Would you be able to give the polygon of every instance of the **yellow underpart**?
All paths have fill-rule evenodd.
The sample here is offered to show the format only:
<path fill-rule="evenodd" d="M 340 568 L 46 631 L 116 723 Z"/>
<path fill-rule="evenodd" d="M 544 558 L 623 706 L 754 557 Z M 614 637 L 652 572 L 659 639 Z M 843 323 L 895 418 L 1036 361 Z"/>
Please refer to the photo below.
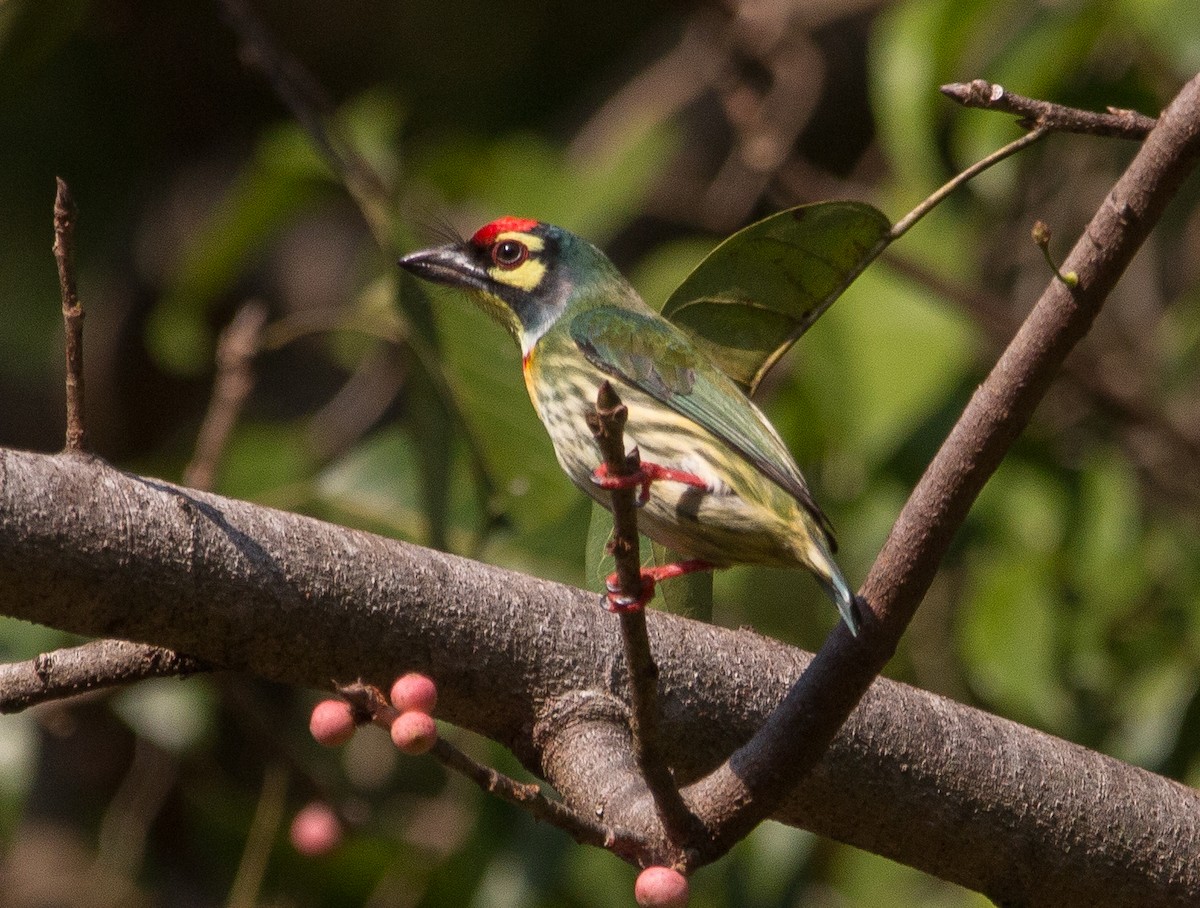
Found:
<path fill-rule="evenodd" d="M 539 378 L 538 367 L 535 361 L 536 347 L 523 357 L 523 375 L 528 393 L 534 407 L 540 418 L 539 400 L 536 388 Z"/>
<path fill-rule="evenodd" d="M 497 242 L 510 239 L 520 242 L 528 248 L 531 256 L 517 268 L 507 269 L 496 266 L 489 269 L 488 274 L 493 280 L 530 292 L 541 283 L 547 268 L 535 255 L 544 249 L 544 241 L 539 237 L 526 233 L 512 231 L 499 234 L 496 239 Z"/>

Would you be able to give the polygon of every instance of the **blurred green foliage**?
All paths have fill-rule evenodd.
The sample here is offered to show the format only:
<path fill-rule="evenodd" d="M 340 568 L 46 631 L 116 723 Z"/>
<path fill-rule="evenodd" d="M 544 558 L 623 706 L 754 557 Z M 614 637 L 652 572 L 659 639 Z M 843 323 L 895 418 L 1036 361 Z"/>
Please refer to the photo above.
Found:
<path fill-rule="evenodd" d="M 100 453 L 131 469 L 179 478 L 207 401 L 217 332 L 246 298 L 266 299 L 272 312 L 254 394 L 224 454 L 217 491 L 308 512 L 573 583 L 596 583 L 584 560 L 591 508 L 561 474 L 522 387 L 517 352 L 499 328 L 452 293 L 427 296 L 394 273 L 395 254 L 432 238 L 437 220 L 462 233 L 505 212 L 557 222 L 606 246 L 652 304 L 659 306 L 726 233 L 784 208 L 833 196 L 865 199 L 895 220 L 952 174 L 1020 134 L 1007 116 L 955 109 L 935 92 L 940 83 L 986 77 L 1022 93 L 1098 110 L 1112 104 L 1154 114 L 1200 64 L 1200 20 L 1192 0 L 899 0 L 846 11 L 815 4 L 804 21 L 779 3 L 774 43 L 715 7 L 626 2 L 592 5 L 261 3 L 267 26 L 329 92 L 329 129 L 381 178 L 376 197 L 352 197 L 305 129 L 293 122 L 260 74 L 241 67 L 233 36 L 209 4 L 9 0 L 0 6 L 0 268 L 7 318 L 0 342 L 0 444 L 53 450 L 61 437 L 57 284 L 49 251 L 54 174 L 69 179 L 80 207 L 79 268 L 88 328 L 89 429 Z M 1193 181 L 1151 239 L 1059 387 L 983 493 L 890 672 L 902 678 L 1195 784 L 1200 778 L 1200 568 L 1196 356 L 1200 343 Z M 53 872 L 17 877 L 14 906 L 55 900 L 99 868 L 133 882 L 149 904 L 225 903 L 269 766 L 289 766 L 288 814 L 313 797 L 331 798 L 356 824 L 355 834 L 328 858 L 301 859 L 276 829 L 259 901 L 274 905 L 589 906 L 626 900 L 635 873 L 610 855 L 579 847 L 422 760 L 401 760 L 368 734 L 340 753 L 320 752 L 305 736 L 305 695 L 201 677 L 0 720 L 0 827 L 8 872 L 37 850 Z M 861 276 L 764 381 L 759 395 L 837 526 L 847 576 L 862 579 L 913 483 L 1049 275 L 1027 233 L 1035 217 L 1051 223 L 1059 257 L 1133 152 L 1117 141 L 1057 135 L 988 172 L 950 199 Z M 975 905 L 981 898 L 872 856 L 769 823 L 694 881 L 693 906 Z M 835 619 L 816 586 L 801 574 L 739 568 L 716 577 L 713 618 L 815 648 Z M 814 116 L 781 136 L 753 120 L 775 74 L 802 63 L 806 22 L 826 70 L 803 80 Z M 0 625 L 0 652 L 15 660 L 66 643 L 62 634 L 9 621 Z M 819 172 L 805 149 L 850 148 L 836 175 Z M 509 772 L 523 772 L 499 745 L 467 739 L 464 745 Z M 710 45 L 671 56 L 679 35 L 708 29 Z M 391 381 L 401 390 L 378 402 L 369 392 Z M 113 846 L 113 825 L 143 832 Z M 705 54 L 722 56 L 719 76 L 706 75 Z M 160 793 L 131 805 L 130 786 Z"/>

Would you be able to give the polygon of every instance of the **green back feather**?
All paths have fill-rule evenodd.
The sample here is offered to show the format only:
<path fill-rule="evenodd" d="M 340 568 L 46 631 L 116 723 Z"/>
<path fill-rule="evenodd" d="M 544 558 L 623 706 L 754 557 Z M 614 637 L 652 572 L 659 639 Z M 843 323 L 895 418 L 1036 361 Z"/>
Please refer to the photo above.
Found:
<path fill-rule="evenodd" d="M 602 371 L 636 387 L 712 433 L 795 498 L 818 520 L 833 545 L 833 534 L 828 519 L 818 507 L 788 449 L 738 386 L 697 350 L 685 333 L 647 308 L 641 312 L 622 306 L 601 304 L 588 307 L 572 317 L 568 315 L 570 335 L 590 362 Z"/>

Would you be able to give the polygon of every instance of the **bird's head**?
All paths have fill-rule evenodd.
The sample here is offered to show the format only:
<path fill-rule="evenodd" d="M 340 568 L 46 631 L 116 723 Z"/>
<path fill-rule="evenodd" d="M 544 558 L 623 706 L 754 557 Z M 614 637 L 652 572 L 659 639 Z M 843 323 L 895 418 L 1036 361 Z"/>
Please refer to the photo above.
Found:
<path fill-rule="evenodd" d="M 467 291 L 479 306 L 508 329 L 526 353 L 584 291 L 601 289 L 609 281 L 625 282 L 602 251 L 562 228 L 528 219 L 505 216 L 480 228 L 470 239 L 411 253 L 399 259 L 399 265 L 417 276 Z"/>

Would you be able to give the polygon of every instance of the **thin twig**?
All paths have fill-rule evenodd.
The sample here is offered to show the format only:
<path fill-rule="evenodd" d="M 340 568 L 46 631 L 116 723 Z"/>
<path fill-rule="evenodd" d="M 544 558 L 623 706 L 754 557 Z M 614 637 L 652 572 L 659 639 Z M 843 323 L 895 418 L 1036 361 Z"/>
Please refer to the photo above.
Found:
<path fill-rule="evenodd" d="M 253 360 L 260 350 L 262 335 L 267 316 L 266 306 L 258 301 L 250 301 L 240 308 L 228 326 L 221 332 L 216 351 L 216 373 L 210 402 L 198 434 L 193 456 L 183 474 L 184 485 L 203 490 L 213 490 L 219 464 L 235 424 L 254 385 Z"/>
<path fill-rule="evenodd" d="M 887 237 L 888 242 L 894 241 L 902 236 L 957 188 L 987 169 L 1038 141 L 1051 131 L 1049 127 L 1039 126 L 1016 140 L 1004 146 L 955 176 L 924 200 L 906 215 L 894 224 Z"/>
<path fill-rule="evenodd" d="M 1131 110 L 1110 108 L 1107 113 L 1091 112 L 1031 98 L 1010 92 L 998 84 L 982 79 L 976 79 L 969 82 L 943 85 L 939 91 L 964 106 L 1012 113 L 1019 116 L 1018 124 L 1027 129 L 1046 128 L 1054 131 L 1078 133 L 1134 140 L 1144 140 L 1156 123 L 1156 119 Z"/>
<path fill-rule="evenodd" d="M 289 780 L 288 768 L 281 763 L 275 762 L 266 766 L 261 790 L 242 854 L 226 904 L 226 908 L 253 908 L 261 903 L 263 882 L 275 840 L 282 824 Z"/>
<path fill-rule="evenodd" d="M 61 178 L 56 178 L 56 196 L 54 208 L 54 239 L 53 250 L 58 269 L 65 333 L 66 387 L 66 426 L 65 449 L 70 452 L 83 452 L 86 448 L 84 409 L 83 334 L 84 311 L 78 297 L 74 265 L 74 230 L 77 211 L 67 183 Z"/>
<path fill-rule="evenodd" d="M 315 144 L 356 205 L 380 250 L 390 257 L 395 253 L 393 186 L 357 150 L 331 120 L 331 108 L 320 85 L 295 58 L 287 53 L 244 0 L 219 0 L 238 39 L 243 57 L 260 68 L 274 90 Z M 435 336 L 412 328 L 412 322 L 423 319 L 424 296 L 410 278 L 401 278 L 403 290 L 396 293 L 404 312 L 396 311 L 405 347 L 415 357 L 432 383 L 433 393 L 457 427 L 466 446 L 480 511 L 486 516 L 480 531 L 481 538 L 494 528 L 500 516 L 496 503 L 496 486 L 478 436 L 472 431 L 446 370 Z M 417 319 L 408 318 L 415 310 Z"/>
<path fill-rule="evenodd" d="M 702 827 L 682 799 L 664 758 L 660 744 L 658 693 L 658 671 L 650 651 L 644 608 L 620 612 L 620 624 L 629 678 L 632 713 L 631 727 L 638 764 L 654 799 L 659 815 L 672 843 L 687 849 L 702 833 Z M 626 456 L 623 432 L 628 412 L 609 382 L 604 382 L 599 390 L 596 407 L 588 416 L 588 423 L 599 446 L 611 477 L 627 476 L 636 471 L 639 465 L 637 453 Z M 636 488 L 612 489 L 612 508 L 614 528 L 611 551 L 615 559 L 621 594 L 630 598 L 639 597 L 642 587 L 635 497 Z"/>
<path fill-rule="evenodd" d="M 245 62 L 255 64 L 267 77 L 276 93 L 316 144 L 358 205 L 377 241 L 385 248 L 391 244 L 390 211 L 391 188 L 383 178 L 330 123 L 331 106 L 323 89 L 300 63 L 281 49 L 256 13 L 243 0 L 220 0 L 231 26 L 241 40 L 241 52 Z"/>
<path fill-rule="evenodd" d="M 636 488 L 612 489 L 611 496 L 614 530 L 609 549 L 614 558 L 616 570 L 622 594 L 633 600 L 640 595 L 642 586 L 636 506 Z M 626 455 L 623 434 L 628 412 L 609 382 L 604 382 L 598 392 L 596 409 L 588 415 L 588 424 L 599 446 L 610 475 L 614 477 L 626 476 L 636 472 L 640 465 L 640 458 L 637 452 Z"/>
<path fill-rule="evenodd" d="M 440 736 L 430 751 L 442 764 L 468 778 L 486 792 L 524 809 L 536 818 L 565 831 L 577 842 L 604 848 L 626 859 L 631 859 L 646 850 L 647 844 L 639 837 L 628 831 L 607 826 L 575 811 L 560 801 L 547 798 L 538 785 L 522 783 L 490 767 L 483 765 Z"/>
<path fill-rule="evenodd" d="M 33 660 L 0 665 L 0 713 L 15 713 L 40 703 L 151 678 L 183 676 L 211 670 L 207 662 L 160 647 L 115 640 L 97 640 L 78 646 L 41 654 Z"/>
<path fill-rule="evenodd" d="M 519 781 L 477 761 L 439 735 L 430 753 L 446 767 L 468 778 L 484 791 L 523 809 L 535 817 L 566 832 L 579 843 L 605 848 L 623 857 L 631 858 L 645 850 L 645 843 L 632 833 L 607 826 L 573 810 L 562 802 L 548 799 L 538 785 Z M 400 714 L 377 686 L 360 681 L 335 686 L 338 692 L 350 705 L 359 724 L 370 722 L 387 731 Z"/>

